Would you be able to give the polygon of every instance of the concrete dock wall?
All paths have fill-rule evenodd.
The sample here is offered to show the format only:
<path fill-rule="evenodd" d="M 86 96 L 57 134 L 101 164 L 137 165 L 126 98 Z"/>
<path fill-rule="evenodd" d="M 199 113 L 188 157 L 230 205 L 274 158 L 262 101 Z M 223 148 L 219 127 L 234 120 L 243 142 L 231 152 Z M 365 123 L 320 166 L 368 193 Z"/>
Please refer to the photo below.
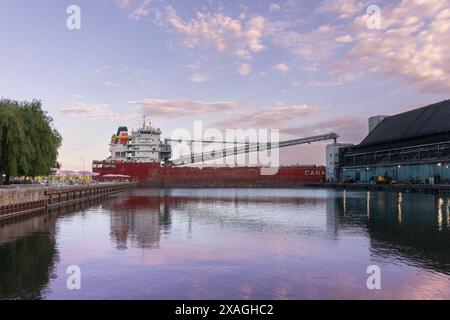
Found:
<path fill-rule="evenodd" d="M 0 220 L 17 216 L 23 214 L 54 207 L 66 205 L 105 195 L 119 192 L 137 187 L 138 183 L 116 183 L 112 184 L 104 184 L 81 186 L 51 187 L 32 187 L 10 188 L 0 188 Z"/>
<path fill-rule="evenodd" d="M 3 206 L 12 205 L 20 203 L 32 202 L 46 199 L 45 198 L 45 188 L 39 187 L 30 187 L 26 188 L 0 188 L 0 207 Z"/>

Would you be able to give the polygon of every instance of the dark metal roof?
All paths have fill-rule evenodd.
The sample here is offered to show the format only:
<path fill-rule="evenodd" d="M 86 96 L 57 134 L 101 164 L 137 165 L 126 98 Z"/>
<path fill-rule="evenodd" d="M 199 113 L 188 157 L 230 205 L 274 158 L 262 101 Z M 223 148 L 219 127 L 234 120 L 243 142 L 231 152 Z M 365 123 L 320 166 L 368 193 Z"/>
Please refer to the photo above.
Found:
<path fill-rule="evenodd" d="M 359 146 L 365 146 L 379 144 L 399 140 L 403 140 L 437 133 L 450 132 L 450 100 L 445 100 L 440 102 L 427 106 L 392 116 L 385 119 L 379 123 L 369 135 L 363 140 Z"/>

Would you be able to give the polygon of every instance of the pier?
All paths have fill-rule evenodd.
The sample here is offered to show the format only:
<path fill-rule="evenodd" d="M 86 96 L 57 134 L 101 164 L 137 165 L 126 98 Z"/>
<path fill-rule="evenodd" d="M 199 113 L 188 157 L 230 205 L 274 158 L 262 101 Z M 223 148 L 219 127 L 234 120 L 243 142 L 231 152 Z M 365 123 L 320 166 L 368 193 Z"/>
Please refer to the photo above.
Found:
<path fill-rule="evenodd" d="M 50 208 L 68 205 L 82 201 L 120 192 L 137 187 L 139 183 L 131 182 L 117 183 L 99 184 L 80 186 L 49 187 L 26 187 L 0 188 L 0 221 L 11 218 Z"/>
<path fill-rule="evenodd" d="M 309 186 L 334 188 L 338 190 L 341 189 L 356 190 L 379 191 L 409 192 L 418 193 L 433 194 L 446 195 L 450 195 L 450 185 L 447 184 L 443 185 L 417 184 L 378 184 L 356 183 L 325 183 L 323 184 L 309 184 Z"/>

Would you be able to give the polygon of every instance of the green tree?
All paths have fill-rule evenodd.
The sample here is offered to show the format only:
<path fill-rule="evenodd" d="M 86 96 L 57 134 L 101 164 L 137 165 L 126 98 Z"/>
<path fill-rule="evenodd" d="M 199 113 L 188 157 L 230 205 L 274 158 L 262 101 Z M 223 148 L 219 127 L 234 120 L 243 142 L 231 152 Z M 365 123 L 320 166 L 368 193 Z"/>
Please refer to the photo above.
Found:
<path fill-rule="evenodd" d="M 12 101 L 6 100 L 1 100 L 0 103 L 0 179 L 3 179 L 3 175 L 6 174 L 7 178 L 11 175 L 17 174 L 19 166 L 24 166 L 24 163 L 21 164 L 18 162 L 26 160 L 21 155 L 24 150 L 22 148 L 25 141 L 23 131 L 23 127 L 18 115 L 18 104 Z"/>
<path fill-rule="evenodd" d="M 61 136 L 53 126 L 53 120 L 42 108 L 41 102 L 37 100 L 30 102 L 19 102 L 11 100 L 2 99 L 0 102 L 0 181 L 5 174 L 6 176 L 5 184 L 11 175 L 28 176 L 34 177 L 40 175 L 46 175 L 50 174 L 51 168 L 57 163 L 58 148 L 60 147 L 62 140 Z"/>

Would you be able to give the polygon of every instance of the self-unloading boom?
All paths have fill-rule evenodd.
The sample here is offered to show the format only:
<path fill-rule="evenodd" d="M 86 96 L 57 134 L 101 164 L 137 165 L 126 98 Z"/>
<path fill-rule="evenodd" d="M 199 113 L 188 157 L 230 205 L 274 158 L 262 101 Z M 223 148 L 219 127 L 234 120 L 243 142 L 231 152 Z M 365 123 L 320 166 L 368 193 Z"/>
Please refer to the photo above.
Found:
<path fill-rule="evenodd" d="M 226 148 L 199 153 L 192 153 L 189 155 L 181 157 L 166 163 L 167 166 L 177 166 L 198 163 L 246 153 L 263 151 L 273 149 L 316 142 L 321 141 L 332 140 L 336 141 L 339 136 L 335 133 L 329 133 L 327 134 L 283 141 L 275 143 L 267 142 L 269 143 L 259 143 L 227 142 L 223 144 L 235 143 L 235 146 L 230 148 Z M 224 143 L 222 141 L 192 141 L 190 142 L 210 143 Z M 238 144 L 245 144 L 242 146 L 238 146 Z M 171 140 L 175 142 L 179 140 Z"/>

